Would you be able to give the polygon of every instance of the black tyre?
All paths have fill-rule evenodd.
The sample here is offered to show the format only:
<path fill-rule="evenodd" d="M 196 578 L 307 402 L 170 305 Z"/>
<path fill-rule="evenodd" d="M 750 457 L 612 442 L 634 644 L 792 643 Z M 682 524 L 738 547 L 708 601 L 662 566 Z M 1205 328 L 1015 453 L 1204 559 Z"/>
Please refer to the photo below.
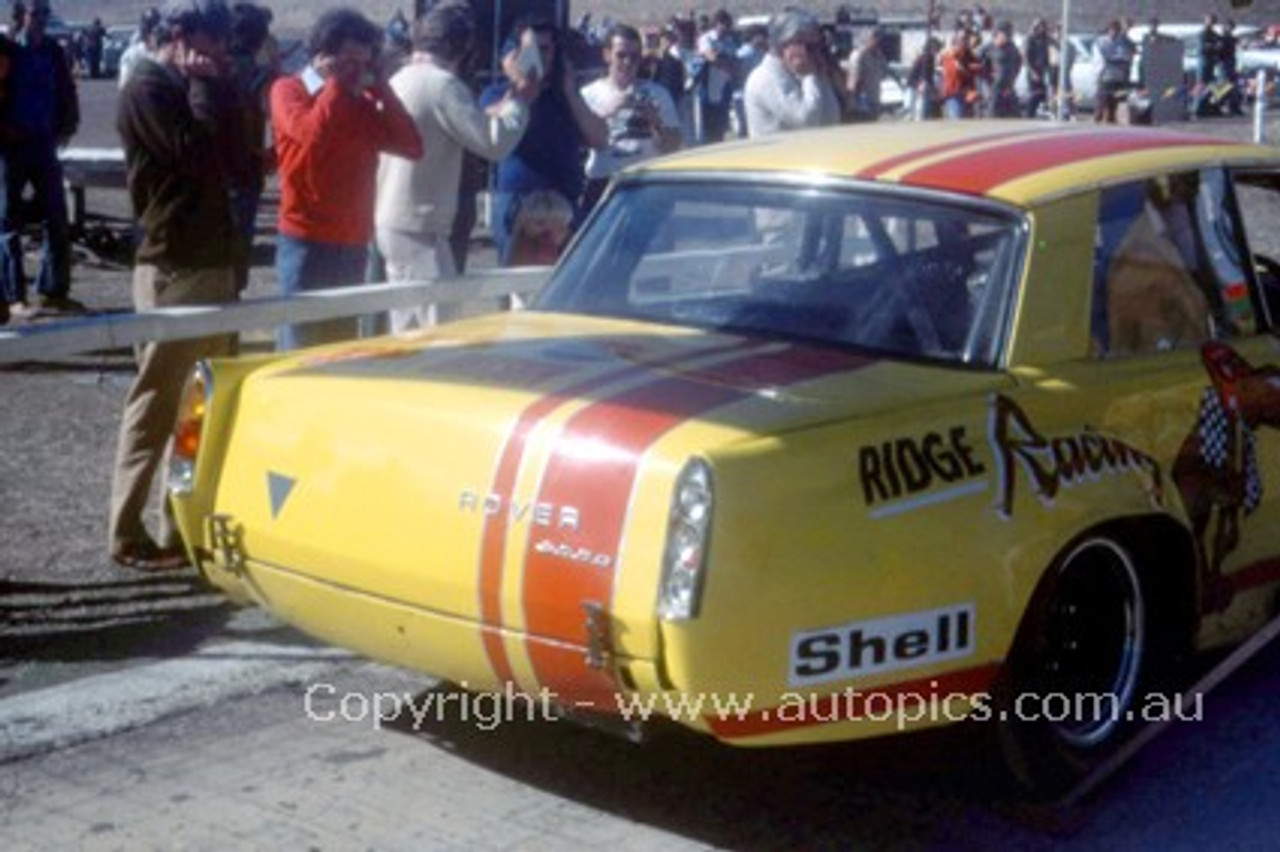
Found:
<path fill-rule="evenodd" d="M 1057 563 L 1039 587 L 1021 627 L 995 700 L 997 727 L 1002 754 L 1017 783 L 1026 791 L 1043 798 L 1061 795 L 1119 747 L 1133 733 L 1136 703 L 1143 696 L 1155 646 L 1150 635 L 1151 620 L 1141 574 L 1130 550 L 1111 538 L 1093 537 L 1078 543 Z"/>

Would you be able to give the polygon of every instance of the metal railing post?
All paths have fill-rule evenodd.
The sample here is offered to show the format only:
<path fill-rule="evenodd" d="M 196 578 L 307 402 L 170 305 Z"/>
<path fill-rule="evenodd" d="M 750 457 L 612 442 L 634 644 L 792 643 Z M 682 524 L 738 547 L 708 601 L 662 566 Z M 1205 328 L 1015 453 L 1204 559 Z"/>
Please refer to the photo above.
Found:
<path fill-rule="evenodd" d="M 1255 96 L 1253 141 L 1257 144 L 1264 144 L 1266 140 L 1266 128 L 1267 96 L 1266 86 L 1267 80 L 1266 72 L 1260 69 L 1255 78 Z"/>
<path fill-rule="evenodd" d="M 1057 122 L 1062 122 L 1068 118 L 1071 107 L 1066 98 L 1069 75 L 1068 68 L 1072 63 L 1069 52 L 1072 48 L 1070 41 L 1070 0 L 1063 0 L 1059 52 L 1059 68 L 1057 88 L 1058 100 L 1055 113 Z M 1075 61 L 1079 61 L 1082 57 L 1076 57 Z"/>

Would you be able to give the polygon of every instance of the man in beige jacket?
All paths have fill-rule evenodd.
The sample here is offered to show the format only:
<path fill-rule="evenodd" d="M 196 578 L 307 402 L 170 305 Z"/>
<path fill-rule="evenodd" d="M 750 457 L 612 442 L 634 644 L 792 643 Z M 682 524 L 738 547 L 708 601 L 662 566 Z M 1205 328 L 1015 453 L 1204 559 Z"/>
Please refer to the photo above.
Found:
<path fill-rule="evenodd" d="M 502 157 L 518 144 L 528 120 L 527 102 L 536 89 L 537 81 L 514 80 L 509 95 L 487 110 L 480 108 L 471 90 L 458 75 L 459 66 L 471 48 L 476 28 L 470 9 L 464 4 L 439 4 L 414 24 L 414 55 L 392 78 L 391 86 L 412 117 L 423 140 L 426 154 L 416 161 L 384 154 L 379 161 L 375 215 L 375 241 L 386 265 L 387 279 L 393 282 L 451 278 L 458 272 L 448 238 L 457 208 L 464 149 L 492 161 Z M 454 317 L 457 305 L 425 305 L 391 311 L 391 331 L 399 333 Z"/>

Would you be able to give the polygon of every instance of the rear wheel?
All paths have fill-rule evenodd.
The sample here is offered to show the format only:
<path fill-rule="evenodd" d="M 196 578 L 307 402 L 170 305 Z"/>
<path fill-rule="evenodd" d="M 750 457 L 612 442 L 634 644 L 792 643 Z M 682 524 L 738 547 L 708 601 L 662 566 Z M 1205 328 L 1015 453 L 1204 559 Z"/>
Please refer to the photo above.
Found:
<path fill-rule="evenodd" d="M 1016 642 L 997 699 L 999 742 L 1008 765 L 1020 785 L 1039 795 L 1052 796 L 1064 792 L 1120 746 L 1133 731 L 1134 709 L 1153 661 L 1148 608 L 1142 577 L 1130 551 L 1114 539 L 1094 536 L 1078 544 L 1058 562 L 1035 595 Z"/>

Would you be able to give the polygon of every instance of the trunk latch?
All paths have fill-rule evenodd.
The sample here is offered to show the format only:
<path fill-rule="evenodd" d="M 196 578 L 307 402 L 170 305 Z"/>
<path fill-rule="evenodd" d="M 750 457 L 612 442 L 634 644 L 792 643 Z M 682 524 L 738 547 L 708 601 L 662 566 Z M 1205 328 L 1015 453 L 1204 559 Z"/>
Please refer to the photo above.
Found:
<path fill-rule="evenodd" d="M 581 606 L 585 614 L 585 625 L 587 637 L 586 662 L 589 668 L 612 670 L 615 657 L 609 615 L 600 602 L 584 601 Z"/>

